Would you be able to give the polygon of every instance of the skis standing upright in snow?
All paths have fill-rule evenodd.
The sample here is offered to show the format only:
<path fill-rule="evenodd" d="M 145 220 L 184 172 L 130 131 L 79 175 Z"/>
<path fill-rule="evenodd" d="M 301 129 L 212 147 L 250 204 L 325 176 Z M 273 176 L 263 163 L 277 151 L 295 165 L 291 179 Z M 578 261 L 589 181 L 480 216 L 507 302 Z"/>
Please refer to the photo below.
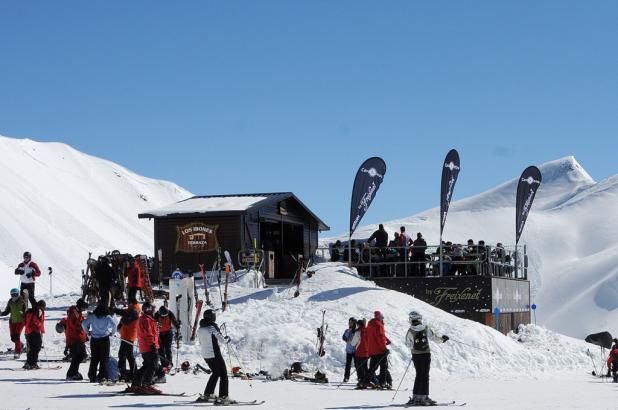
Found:
<path fill-rule="evenodd" d="M 324 344 L 325 340 L 326 333 L 328 328 L 328 324 L 325 323 L 325 316 L 326 310 L 322 310 L 322 322 L 321 326 L 317 329 L 317 352 L 319 357 L 323 357 L 325 354 Z"/>
<path fill-rule="evenodd" d="M 195 282 L 195 275 L 194 278 L 194 298 L 196 305 L 196 312 L 194 320 L 191 334 L 190 341 L 195 341 L 196 335 L 197 330 L 203 305 L 203 300 L 200 299 L 198 294 L 197 285 Z M 204 274 L 203 269 L 203 265 L 200 265 L 200 269 L 202 270 L 202 276 Z M 206 282 L 204 275 L 203 277 L 204 283 Z"/>
<path fill-rule="evenodd" d="M 208 280 L 204 265 L 205 264 L 199 264 L 200 271 L 202 275 L 204 283 L 204 291 L 206 300 L 206 304 L 210 306 L 212 305 L 210 298 L 208 284 Z"/>

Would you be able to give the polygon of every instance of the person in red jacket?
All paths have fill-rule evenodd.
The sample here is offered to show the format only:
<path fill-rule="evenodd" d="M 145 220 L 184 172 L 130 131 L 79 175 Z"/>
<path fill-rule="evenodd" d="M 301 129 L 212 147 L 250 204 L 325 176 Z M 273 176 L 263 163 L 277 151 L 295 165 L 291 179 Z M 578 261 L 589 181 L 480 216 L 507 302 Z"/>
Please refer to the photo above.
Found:
<path fill-rule="evenodd" d="M 141 290 L 143 286 L 143 278 L 140 270 L 136 262 L 133 258 L 129 258 L 129 266 L 127 271 L 128 299 L 129 301 L 136 300 L 138 290 Z"/>
<path fill-rule="evenodd" d="M 45 331 L 44 320 L 45 322 L 45 311 L 46 305 L 44 300 L 39 300 L 35 305 L 26 312 L 25 321 L 25 328 L 26 340 L 28 345 L 27 360 L 23 368 L 27 370 L 34 369 L 39 369 L 38 362 L 38 356 L 42 346 L 42 335 Z"/>
<path fill-rule="evenodd" d="M 161 391 L 152 386 L 152 380 L 157 366 L 159 345 L 157 324 L 153 317 L 155 306 L 149 302 L 145 302 L 142 306 L 142 313 L 138 321 L 138 344 L 140 352 L 142 355 L 143 363 L 142 367 L 138 370 L 131 386 L 127 388 L 128 391 L 139 394 L 161 394 Z"/>
<path fill-rule="evenodd" d="M 159 352 L 162 367 L 171 368 L 173 364 L 172 359 L 172 343 L 174 339 L 173 334 L 173 330 L 175 327 L 176 332 L 179 332 L 180 323 L 172 312 L 169 311 L 165 306 L 161 306 L 158 311 L 154 316 L 156 321 L 159 326 L 159 343 L 160 347 Z"/>
<path fill-rule="evenodd" d="M 351 343 L 355 348 L 355 358 L 354 358 L 358 381 L 357 389 L 364 389 L 365 387 L 364 381 L 368 370 L 368 366 L 369 356 L 367 348 L 366 319 L 361 319 L 357 321 L 357 326 L 353 335 Z"/>
<path fill-rule="evenodd" d="M 35 296 L 35 279 L 40 276 L 41 272 L 37 264 L 31 260 L 31 253 L 27 251 L 23 253 L 23 262 L 21 262 L 15 270 L 15 275 L 19 275 L 21 284 L 20 289 L 21 292 L 28 290 L 28 299 L 31 307 L 34 307 L 37 303 Z"/>
<path fill-rule="evenodd" d="M 129 300 L 129 306 L 125 309 L 115 309 L 112 311 L 122 317 L 118 326 L 118 330 L 121 341 L 118 353 L 118 365 L 120 376 L 120 380 L 129 381 L 133 380 L 136 373 L 136 368 L 135 359 L 133 355 L 134 344 L 137 339 L 138 333 L 138 322 L 141 311 L 141 307 L 135 298 Z M 129 365 L 129 370 L 125 369 L 127 361 Z"/>
<path fill-rule="evenodd" d="M 81 324 L 84 321 L 83 312 L 87 309 L 88 305 L 84 300 L 80 298 L 75 305 L 70 307 L 67 311 L 67 315 L 65 323 L 65 330 L 66 344 L 70 352 L 71 362 L 66 374 L 66 380 L 71 380 L 78 381 L 83 380 L 83 376 L 79 372 L 79 367 L 81 363 L 87 356 L 85 343 L 88 339 L 87 335 Z"/>
<path fill-rule="evenodd" d="M 366 384 L 371 383 L 379 366 L 379 370 L 378 387 L 387 389 L 391 387 L 387 382 L 388 366 L 387 356 L 389 352 L 386 346 L 391 343 L 385 334 L 383 321 L 384 317 L 380 311 L 374 311 L 374 319 L 370 320 L 367 326 L 367 347 L 370 360 L 369 370 L 365 379 Z"/>

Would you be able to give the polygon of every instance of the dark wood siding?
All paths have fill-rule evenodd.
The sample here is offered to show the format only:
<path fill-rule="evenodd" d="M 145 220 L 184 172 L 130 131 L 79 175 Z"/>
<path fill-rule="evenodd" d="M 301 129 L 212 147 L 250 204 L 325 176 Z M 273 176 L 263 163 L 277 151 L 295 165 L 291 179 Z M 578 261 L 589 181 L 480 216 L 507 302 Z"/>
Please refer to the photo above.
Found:
<path fill-rule="evenodd" d="M 205 253 L 191 253 L 175 252 L 177 234 L 176 233 L 176 227 L 194 222 L 199 222 L 214 225 L 218 225 L 217 238 L 222 251 L 228 250 L 234 263 L 237 264 L 237 256 L 241 243 L 240 216 L 221 216 L 223 217 L 187 218 L 159 218 L 155 220 L 155 256 L 158 248 L 161 248 L 163 252 L 163 261 L 162 265 L 163 279 L 169 278 L 176 265 L 184 272 L 192 271 L 194 272 L 199 270 L 199 264 L 204 263 L 206 270 L 211 270 L 216 260 L 218 254 L 214 251 Z"/>

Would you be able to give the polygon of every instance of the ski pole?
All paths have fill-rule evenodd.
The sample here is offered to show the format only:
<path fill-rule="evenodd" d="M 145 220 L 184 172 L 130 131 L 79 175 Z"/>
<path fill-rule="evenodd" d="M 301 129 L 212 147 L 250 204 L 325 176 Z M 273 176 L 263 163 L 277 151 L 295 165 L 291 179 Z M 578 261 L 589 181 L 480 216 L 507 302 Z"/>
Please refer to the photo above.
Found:
<path fill-rule="evenodd" d="M 595 363 L 591 353 L 589 349 L 587 349 L 587 354 L 590 358 L 592 362 L 594 370 L 593 375 L 595 375 L 596 377 L 597 373 L 596 365 Z"/>
<path fill-rule="evenodd" d="M 493 355 L 495 352 L 475 346 L 462 342 L 452 338 L 447 339 L 449 340 L 472 348 L 479 350 L 484 351 Z"/>
<path fill-rule="evenodd" d="M 412 358 L 411 358 L 402 377 L 400 382 L 391 401 L 392 403 L 397 395 L 403 381 L 404 380 L 407 373 L 413 360 Z"/>
<path fill-rule="evenodd" d="M 354 369 L 352 369 L 350 377 L 357 373 L 357 367 L 355 364 Z M 368 361 L 368 358 L 367 358 L 363 360 L 361 364 L 359 364 L 359 368 L 361 366 L 365 366 L 367 361 Z M 338 389 L 342 386 L 344 382 L 343 381 L 337 386 L 337 390 Z"/>
<path fill-rule="evenodd" d="M 241 368 L 245 368 L 244 367 L 237 353 L 233 347 L 233 345 L 232 347 L 229 341 L 226 344 L 229 353 L 230 350 L 235 357 Z M 250 387 L 251 388 L 253 388 L 251 381 L 248 377 L 247 380 Z"/>

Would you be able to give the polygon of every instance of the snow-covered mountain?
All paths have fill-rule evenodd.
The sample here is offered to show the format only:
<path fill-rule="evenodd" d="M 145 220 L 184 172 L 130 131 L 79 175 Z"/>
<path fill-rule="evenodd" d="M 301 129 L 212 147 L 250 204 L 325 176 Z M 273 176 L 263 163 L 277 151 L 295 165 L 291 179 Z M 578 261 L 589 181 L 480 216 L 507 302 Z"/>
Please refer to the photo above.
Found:
<path fill-rule="evenodd" d="M 533 302 L 538 305 L 537 316 L 538 322 L 556 331 L 576 337 L 580 337 L 603 330 L 618 334 L 618 209 L 616 205 L 618 196 L 618 174 L 597 183 L 572 156 L 539 165 L 544 178 L 537 194 L 520 243 L 527 245 L 531 268 L 529 272 L 533 294 Z M 519 172 L 515 178 L 476 196 L 454 201 L 450 207 L 443 239 L 461 243 L 471 238 L 477 241 L 482 239 L 491 244 L 501 242 L 507 245 L 515 242 L 515 196 Z M 422 232 L 428 243 L 436 245 L 439 241 L 439 210 L 435 208 L 410 217 L 383 223 L 391 235 L 403 225 L 413 236 L 417 232 Z M 360 227 L 355 233 L 354 238 L 366 238 L 376 229 L 377 224 Z M 460 179 L 466 177 L 464 162 Z"/>
<path fill-rule="evenodd" d="M 173 183 L 142 177 L 115 163 L 82 153 L 63 143 L 41 143 L 26 139 L 14 139 L 0 136 L 0 261 L 0 286 L 8 292 L 8 288 L 18 285 L 19 281 L 13 272 L 24 251 L 29 250 L 44 272 L 37 282 L 37 292 L 47 292 L 49 285 L 47 266 L 53 266 L 53 292 L 78 291 L 81 281 L 81 273 L 90 252 L 95 255 L 116 249 L 123 252 L 152 254 L 153 225 L 151 221 L 137 219 L 137 213 L 191 197 L 189 192 Z"/>

